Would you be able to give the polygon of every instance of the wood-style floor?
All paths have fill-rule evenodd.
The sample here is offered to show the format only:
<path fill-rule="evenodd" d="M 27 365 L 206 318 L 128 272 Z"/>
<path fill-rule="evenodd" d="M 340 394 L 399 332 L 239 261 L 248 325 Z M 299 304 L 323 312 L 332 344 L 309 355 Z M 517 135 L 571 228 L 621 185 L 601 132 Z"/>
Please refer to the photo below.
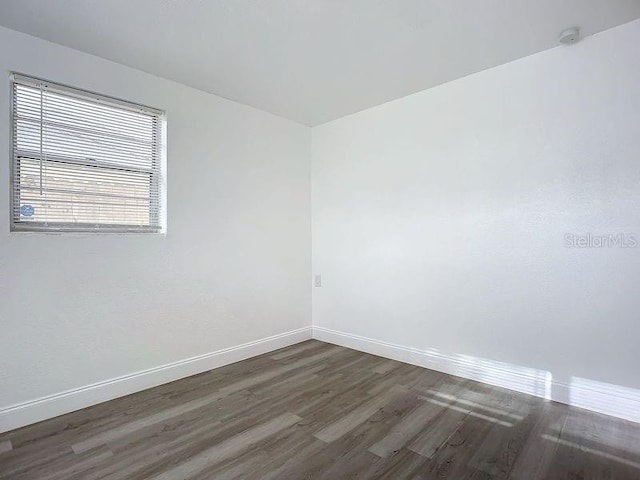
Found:
<path fill-rule="evenodd" d="M 640 479 L 640 425 L 628 422 L 320 342 L 310 341 L 0 435 L 0 479 L 76 480 L 299 479 L 523 479 Z"/>

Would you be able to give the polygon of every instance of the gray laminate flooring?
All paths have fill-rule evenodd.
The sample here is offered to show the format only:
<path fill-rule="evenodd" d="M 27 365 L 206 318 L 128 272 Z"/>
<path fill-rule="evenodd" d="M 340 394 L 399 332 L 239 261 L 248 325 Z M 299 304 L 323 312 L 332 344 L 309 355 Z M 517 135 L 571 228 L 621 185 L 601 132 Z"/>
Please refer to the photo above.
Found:
<path fill-rule="evenodd" d="M 513 479 L 524 480 L 549 479 L 640 479 L 640 425 L 317 341 L 310 341 L 0 435 L 0 479 L 74 480 L 337 479 Z"/>

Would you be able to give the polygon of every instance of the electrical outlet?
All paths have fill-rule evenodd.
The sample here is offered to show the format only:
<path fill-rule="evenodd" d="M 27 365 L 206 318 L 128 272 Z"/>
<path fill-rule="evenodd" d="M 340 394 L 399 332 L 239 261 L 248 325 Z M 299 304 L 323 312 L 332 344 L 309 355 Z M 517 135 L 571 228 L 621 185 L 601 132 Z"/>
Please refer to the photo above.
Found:
<path fill-rule="evenodd" d="M 315 275 L 314 278 L 314 286 L 317 287 L 322 287 L 322 276 L 320 275 Z"/>

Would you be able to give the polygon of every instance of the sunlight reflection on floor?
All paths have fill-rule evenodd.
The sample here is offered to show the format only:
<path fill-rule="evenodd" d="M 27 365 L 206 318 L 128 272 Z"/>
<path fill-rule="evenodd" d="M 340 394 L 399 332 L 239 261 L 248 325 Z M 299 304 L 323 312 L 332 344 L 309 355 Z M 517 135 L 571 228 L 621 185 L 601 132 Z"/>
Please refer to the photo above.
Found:
<path fill-rule="evenodd" d="M 633 467 L 640 470 L 640 463 L 630 460 L 596 449 L 562 439 L 546 434 L 542 434 L 541 437 L 546 440 L 556 442 L 563 445 L 578 449 L 584 452 L 602 457 L 614 461 Z"/>

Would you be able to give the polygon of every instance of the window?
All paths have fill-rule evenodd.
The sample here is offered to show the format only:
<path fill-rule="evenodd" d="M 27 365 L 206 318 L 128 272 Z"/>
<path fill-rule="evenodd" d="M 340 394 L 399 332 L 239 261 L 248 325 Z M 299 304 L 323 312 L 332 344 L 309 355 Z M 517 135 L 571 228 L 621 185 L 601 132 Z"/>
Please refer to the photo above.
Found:
<path fill-rule="evenodd" d="M 17 231 L 86 231 L 157 232 L 161 230 L 161 164 L 164 115 L 161 111 L 25 76 L 12 74 L 12 186 L 11 229 Z"/>

